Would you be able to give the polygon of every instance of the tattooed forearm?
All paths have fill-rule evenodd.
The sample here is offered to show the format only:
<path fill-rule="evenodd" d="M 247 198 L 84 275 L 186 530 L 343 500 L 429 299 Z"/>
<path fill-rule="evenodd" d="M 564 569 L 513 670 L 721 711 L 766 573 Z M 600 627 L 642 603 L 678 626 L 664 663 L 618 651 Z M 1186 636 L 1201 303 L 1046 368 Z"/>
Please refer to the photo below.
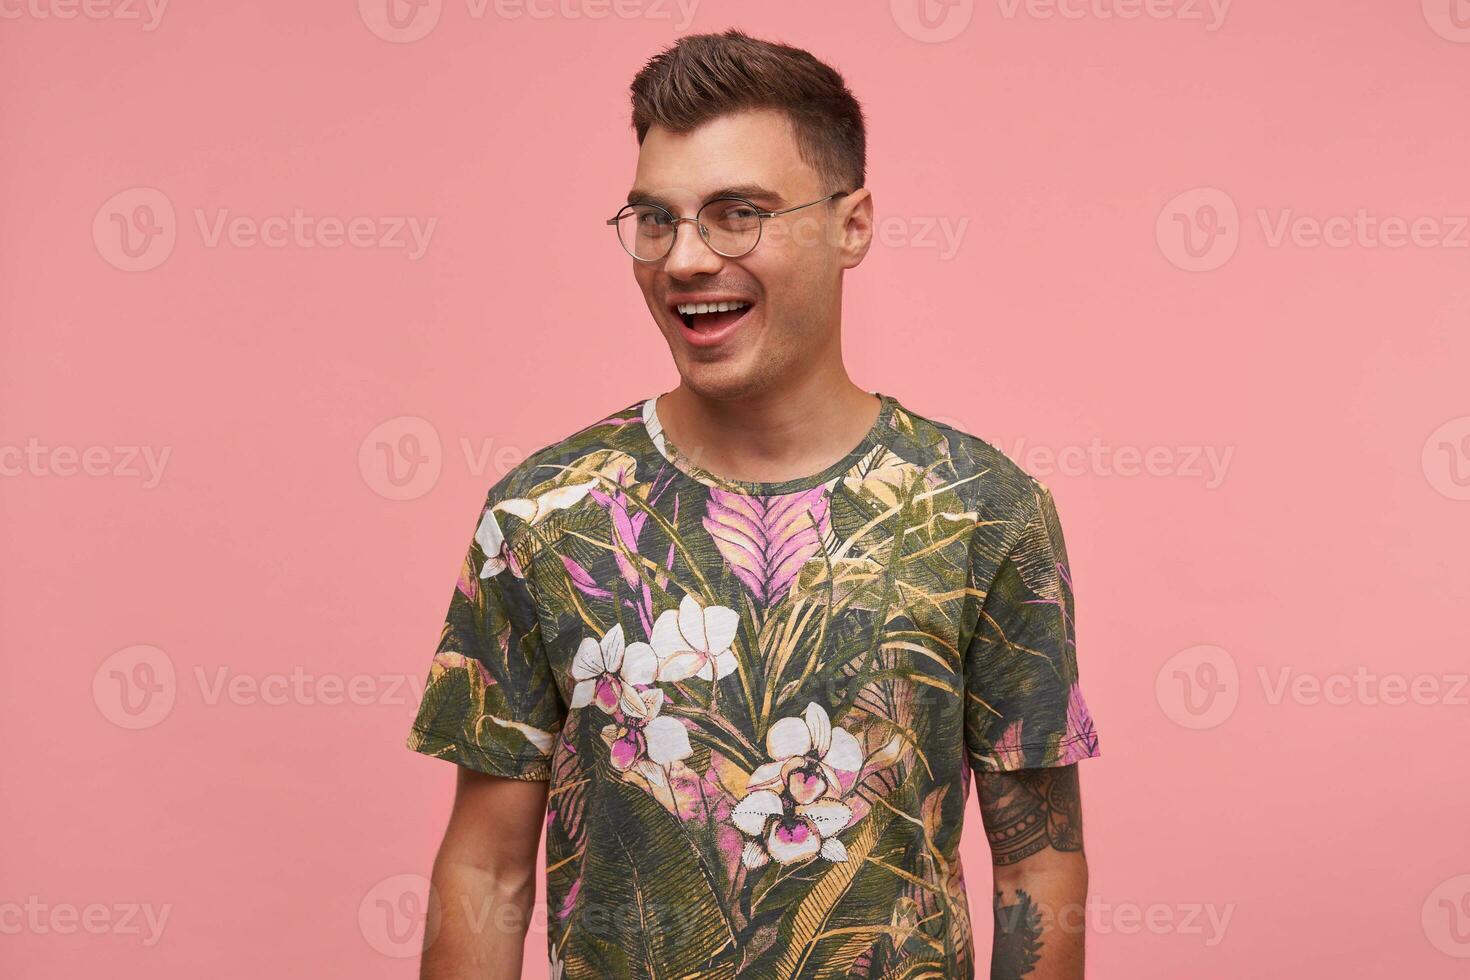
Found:
<path fill-rule="evenodd" d="M 997 867 L 1016 863 L 1049 847 L 1059 851 L 1080 851 L 1082 847 L 1081 802 L 1077 766 L 986 773 L 981 776 L 978 788 L 982 815 L 994 862 Z"/>
<path fill-rule="evenodd" d="M 1087 874 L 1083 843 L 1080 789 L 1076 765 L 982 773 L 978 783 L 981 812 L 992 854 L 995 882 L 994 914 L 995 922 L 991 980 L 1080 980 L 1083 976 Z"/>
<path fill-rule="evenodd" d="M 1016 980 L 1032 973 L 1040 954 L 1043 928 L 1041 918 L 1029 894 L 1024 890 L 1016 889 L 1013 904 L 1006 904 L 1002 891 L 996 891 L 994 902 L 994 939 L 991 966 L 991 980 Z"/>

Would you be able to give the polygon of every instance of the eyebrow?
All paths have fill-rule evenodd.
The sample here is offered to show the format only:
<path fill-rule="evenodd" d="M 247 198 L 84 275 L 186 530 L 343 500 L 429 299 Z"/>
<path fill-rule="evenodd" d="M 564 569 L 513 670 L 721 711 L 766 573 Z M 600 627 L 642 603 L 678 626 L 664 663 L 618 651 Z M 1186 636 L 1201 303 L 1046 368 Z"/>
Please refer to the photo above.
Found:
<path fill-rule="evenodd" d="M 773 205 L 777 208 L 786 203 L 785 198 L 777 192 L 756 183 L 747 183 L 726 186 L 713 191 L 703 197 L 702 204 L 720 198 L 733 197 L 744 198 L 754 202 Z M 634 189 L 628 193 L 627 204 L 652 204 L 660 206 L 672 212 L 674 209 L 668 201 L 655 193 Z"/>

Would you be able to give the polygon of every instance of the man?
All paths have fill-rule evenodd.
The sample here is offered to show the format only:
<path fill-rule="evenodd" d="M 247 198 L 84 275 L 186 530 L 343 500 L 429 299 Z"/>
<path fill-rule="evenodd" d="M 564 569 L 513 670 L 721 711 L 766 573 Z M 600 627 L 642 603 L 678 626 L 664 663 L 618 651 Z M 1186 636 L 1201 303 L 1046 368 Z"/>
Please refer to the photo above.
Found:
<path fill-rule="evenodd" d="M 535 890 L 535 851 L 546 826 L 548 954 L 551 977 L 973 977 L 969 907 L 957 848 L 973 771 L 995 868 L 993 977 L 1081 978 L 1086 880 L 1076 762 L 1099 751 L 1077 680 L 1067 557 L 1051 493 L 989 445 L 850 381 L 839 345 L 843 275 L 862 261 L 874 233 L 862 112 L 837 73 L 807 53 L 731 32 L 685 38 L 646 65 L 631 87 L 640 153 L 628 203 L 611 221 L 681 378 L 673 391 L 635 401 L 533 455 L 490 488 L 454 594 L 409 747 L 460 765 L 456 801 L 434 869 L 425 978 L 517 978 Z"/>

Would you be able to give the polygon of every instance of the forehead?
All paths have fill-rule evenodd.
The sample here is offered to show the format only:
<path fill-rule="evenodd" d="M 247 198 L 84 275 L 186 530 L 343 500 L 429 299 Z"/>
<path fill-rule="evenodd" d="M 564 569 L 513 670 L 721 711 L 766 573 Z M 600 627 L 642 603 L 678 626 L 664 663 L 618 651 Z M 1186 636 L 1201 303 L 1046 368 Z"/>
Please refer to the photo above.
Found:
<path fill-rule="evenodd" d="M 686 133 L 676 133 L 658 126 L 650 127 L 640 148 L 633 186 L 633 193 L 674 202 L 701 200 L 722 188 L 755 184 L 772 189 L 787 198 L 813 192 L 819 182 L 816 174 L 800 156 L 791 123 L 785 114 L 774 110 L 752 110 L 717 117 Z"/>

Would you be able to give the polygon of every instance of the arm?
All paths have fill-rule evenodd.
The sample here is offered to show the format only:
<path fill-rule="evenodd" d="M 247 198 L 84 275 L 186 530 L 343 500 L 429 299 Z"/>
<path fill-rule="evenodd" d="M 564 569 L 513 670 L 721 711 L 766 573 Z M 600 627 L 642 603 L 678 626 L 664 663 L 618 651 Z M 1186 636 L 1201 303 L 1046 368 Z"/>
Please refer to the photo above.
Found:
<path fill-rule="evenodd" d="M 981 773 L 978 784 L 981 812 L 992 854 L 995 888 L 995 927 L 991 980 L 1082 980 L 1088 871 L 1083 848 L 1081 804 L 1077 765 Z"/>
<path fill-rule="evenodd" d="M 430 901 L 420 980 L 517 980 L 521 975 L 522 951 L 536 893 L 536 857 L 546 806 L 548 785 L 546 781 L 512 779 L 488 775 L 460 766 L 453 809 L 432 871 L 432 890 L 438 901 Z"/>

